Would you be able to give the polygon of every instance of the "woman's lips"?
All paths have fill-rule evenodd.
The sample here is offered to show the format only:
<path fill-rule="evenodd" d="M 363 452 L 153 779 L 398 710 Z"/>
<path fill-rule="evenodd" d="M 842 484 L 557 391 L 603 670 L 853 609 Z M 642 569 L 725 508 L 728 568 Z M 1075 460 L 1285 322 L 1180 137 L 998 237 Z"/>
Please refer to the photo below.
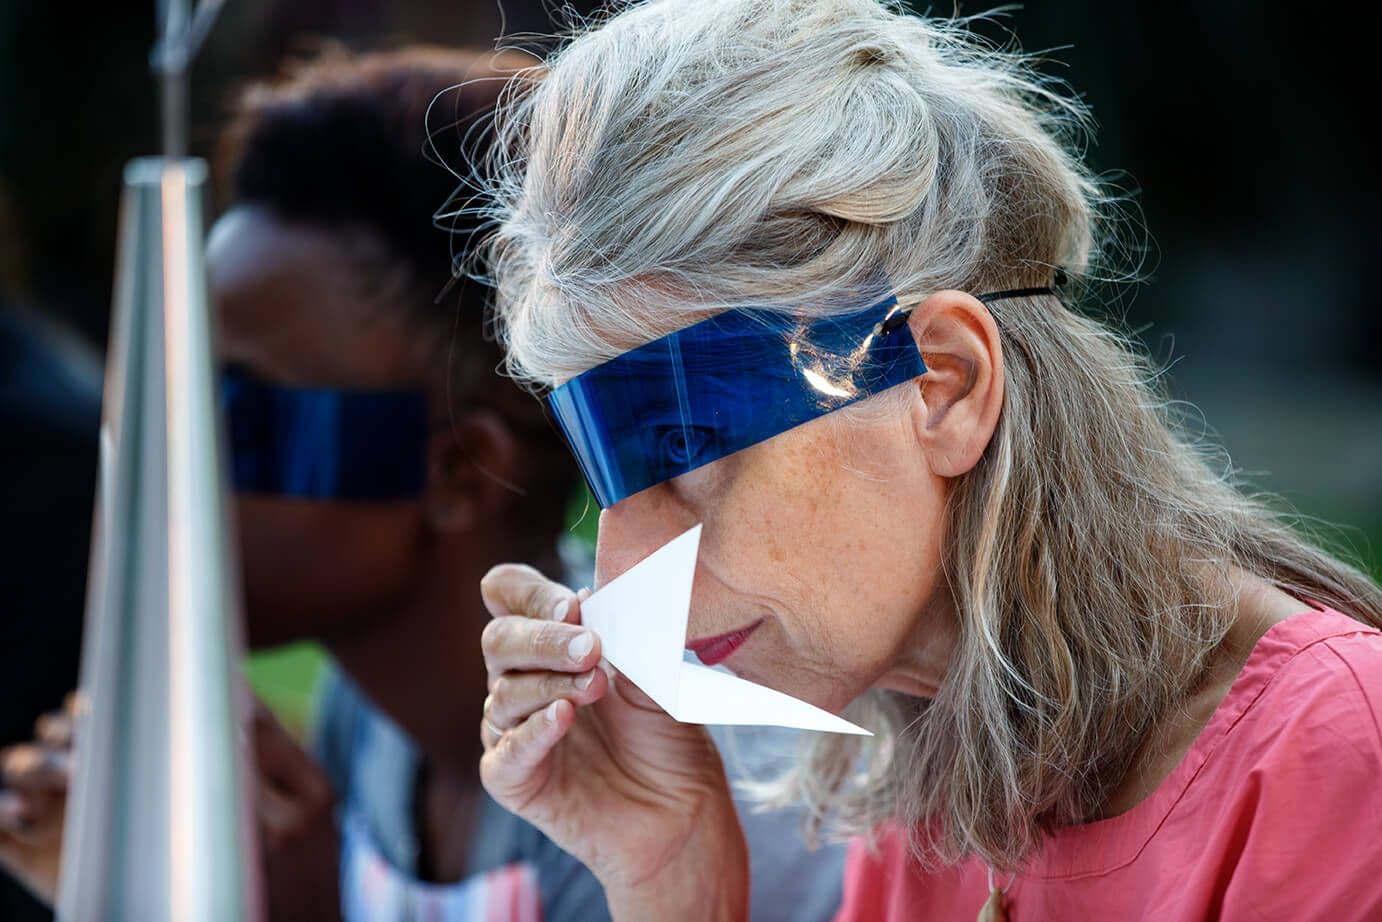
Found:
<path fill-rule="evenodd" d="M 686 643 L 686 648 L 694 653 L 706 666 L 712 666 L 724 661 L 737 650 L 762 623 L 762 619 L 748 626 L 728 633 Z"/>

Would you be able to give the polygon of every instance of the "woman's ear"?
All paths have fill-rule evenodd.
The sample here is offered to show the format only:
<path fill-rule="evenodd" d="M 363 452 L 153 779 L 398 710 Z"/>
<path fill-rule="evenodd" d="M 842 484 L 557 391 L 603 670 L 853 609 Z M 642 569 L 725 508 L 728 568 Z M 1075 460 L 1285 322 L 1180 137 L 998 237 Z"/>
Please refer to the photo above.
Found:
<path fill-rule="evenodd" d="M 916 424 L 917 435 L 934 474 L 949 478 L 965 474 L 979 462 L 996 429 L 1004 399 L 1003 359 L 998 328 L 986 305 L 973 296 L 961 291 L 947 290 L 932 294 L 914 308 L 908 322 L 928 370 L 919 380 L 921 405 Z"/>
<path fill-rule="evenodd" d="M 427 521 L 434 530 L 453 534 L 492 525 L 519 488 L 514 484 L 520 477 L 521 450 L 517 438 L 501 417 L 491 410 L 478 410 L 458 419 L 453 426 L 436 432 L 429 440 L 427 483 L 423 501 Z"/>

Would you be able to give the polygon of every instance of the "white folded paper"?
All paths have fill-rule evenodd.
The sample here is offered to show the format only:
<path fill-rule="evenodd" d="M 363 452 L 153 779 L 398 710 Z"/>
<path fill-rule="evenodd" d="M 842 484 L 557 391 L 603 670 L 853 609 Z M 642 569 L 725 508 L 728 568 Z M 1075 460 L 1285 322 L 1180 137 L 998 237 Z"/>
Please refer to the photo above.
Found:
<path fill-rule="evenodd" d="M 701 529 L 699 524 L 650 555 L 582 603 L 582 621 L 600 636 L 603 656 L 677 721 L 701 724 L 774 726 L 840 733 L 871 735 L 868 731 L 822 709 L 785 694 L 698 663 L 684 661 L 687 621 Z"/>

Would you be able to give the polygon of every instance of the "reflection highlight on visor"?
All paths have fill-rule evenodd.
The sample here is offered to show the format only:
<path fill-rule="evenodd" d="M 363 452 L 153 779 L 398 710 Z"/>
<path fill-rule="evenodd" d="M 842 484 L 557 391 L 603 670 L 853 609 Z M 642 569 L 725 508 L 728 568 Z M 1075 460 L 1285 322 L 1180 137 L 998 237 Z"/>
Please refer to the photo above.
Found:
<path fill-rule="evenodd" d="M 673 478 L 923 374 L 927 370 L 907 325 L 889 322 L 900 312 L 895 298 L 890 295 L 860 310 L 819 319 L 752 307 L 729 310 L 623 354 L 564 383 L 550 394 L 547 401 L 600 505 L 605 508 L 634 493 Z"/>
<path fill-rule="evenodd" d="M 856 392 L 832 383 L 816 370 L 809 368 L 803 368 L 801 373 L 804 379 L 819 392 L 828 396 L 844 398 L 852 398 Z"/>

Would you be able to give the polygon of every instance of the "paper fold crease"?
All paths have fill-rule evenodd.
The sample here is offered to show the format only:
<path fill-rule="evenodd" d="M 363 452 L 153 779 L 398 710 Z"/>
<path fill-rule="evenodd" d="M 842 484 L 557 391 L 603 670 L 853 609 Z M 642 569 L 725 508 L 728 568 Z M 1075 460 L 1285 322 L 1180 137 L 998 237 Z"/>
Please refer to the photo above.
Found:
<path fill-rule="evenodd" d="M 677 721 L 702 724 L 775 726 L 829 732 L 868 735 L 868 731 L 799 699 L 698 663 L 685 662 L 683 655 L 701 526 L 697 525 L 650 555 L 582 603 L 582 620 L 601 637 L 603 656 Z"/>

